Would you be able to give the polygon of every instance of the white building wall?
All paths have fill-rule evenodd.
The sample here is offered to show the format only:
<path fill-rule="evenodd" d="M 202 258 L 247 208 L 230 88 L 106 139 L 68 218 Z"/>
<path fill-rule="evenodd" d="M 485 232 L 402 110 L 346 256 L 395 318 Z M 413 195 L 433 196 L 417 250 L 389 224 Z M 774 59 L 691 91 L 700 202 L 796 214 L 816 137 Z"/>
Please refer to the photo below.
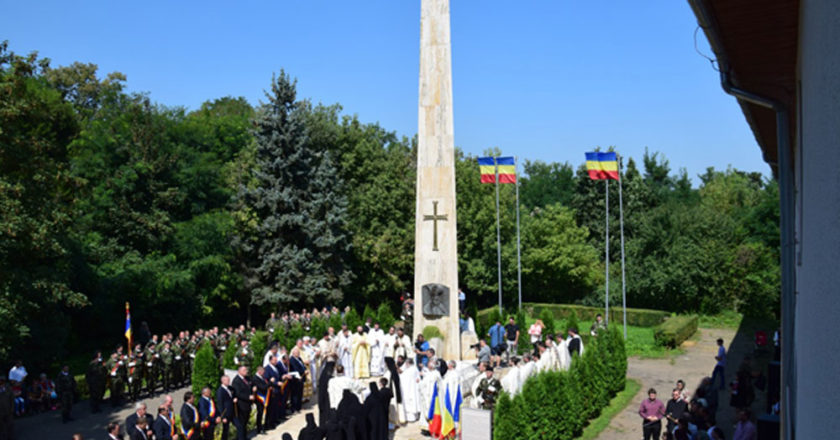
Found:
<path fill-rule="evenodd" d="M 840 9 L 836 0 L 803 0 L 801 4 L 799 77 L 801 82 L 798 157 L 801 163 L 796 165 L 797 201 L 798 250 L 802 258 L 797 266 L 797 299 L 794 348 L 796 359 L 796 439 L 825 439 L 838 438 L 840 426 L 837 410 L 840 406 L 840 326 L 840 200 Z"/>

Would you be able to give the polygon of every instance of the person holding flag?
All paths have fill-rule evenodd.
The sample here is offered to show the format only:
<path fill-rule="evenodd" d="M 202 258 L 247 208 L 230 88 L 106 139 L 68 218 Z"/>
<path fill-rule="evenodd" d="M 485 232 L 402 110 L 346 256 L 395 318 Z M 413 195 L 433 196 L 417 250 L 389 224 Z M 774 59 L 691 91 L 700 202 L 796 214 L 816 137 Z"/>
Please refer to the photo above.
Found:
<path fill-rule="evenodd" d="M 428 424 L 428 430 L 432 437 L 436 438 L 440 438 L 442 423 L 442 415 L 440 409 L 439 389 L 437 381 L 434 385 L 427 416 Z"/>
<path fill-rule="evenodd" d="M 192 440 L 198 438 L 197 433 L 200 421 L 199 411 L 193 406 L 195 398 L 191 390 L 184 393 L 184 402 L 180 412 L 180 422 L 184 440 Z"/>
<path fill-rule="evenodd" d="M 198 409 L 200 422 L 201 436 L 202 440 L 214 440 L 215 428 L 216 424 L 221 423 L 221 418 L 218 413 L 216 405 L 212 397 L 211 390 L 208 386 L 202 389 L 202 396 L 200 400 Z"/>
<path fill-rule="evenodd" d="M 271 386 L 264 376 L 265 374 L 265 367 L 259 366 L 255 375 L 252 379 L 254 399 L 256 406 L 256 426 L 257 434 L 266 432 L 263 425 L 267 411 L 265 410 L 270 407 L 271 401 Z"/>

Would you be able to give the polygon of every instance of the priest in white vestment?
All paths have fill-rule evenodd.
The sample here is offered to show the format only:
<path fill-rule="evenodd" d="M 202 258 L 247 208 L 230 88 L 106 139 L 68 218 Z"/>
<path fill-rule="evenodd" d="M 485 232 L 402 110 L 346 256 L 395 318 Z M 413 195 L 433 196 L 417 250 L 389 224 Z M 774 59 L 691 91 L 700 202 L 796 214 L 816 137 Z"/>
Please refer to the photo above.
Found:
<path fill-rule="evenodd" d="M 556 338 L 557 340 L 556 344 L 558 361 L 558 365 L 559 369 L 564 371 L 569 369 L 571 364 L 571 357 L 569 352 L 567 343 L 562 337 L 562 335 L 558 335 Z"/>
<path fill-rule="evenodd" d="M 335 376 L 328 381 L 328 391 L 330 406 L 329 407 L 336 410 L 343 396 L 344 389 L 353 390 L 353 380 L 345 375 L 345 371 L 342 365 L 336 365 Z"/>
<path fill-rule="evenodd" d="M 385 371 L 385 364 L 384 359 L 385 355 L 384 338 L 384 333 L 380 328 L 378 323 L 375 323 L 373 328 L 368 333 L 367 337 L 370 350 L 370 374 L 377 377 L 382 376 Z"/>
<path fill-rule="evenodd" d="M 338 339 L 338 344 L 337 346 L 339 358 L 339 362 L 344 368 L 344 374 L 348 377 L 353 377 L 352 347 L 352 341 L 351 341 L 349 329 L 344 329 L 337 339 Z"/>
<path fill-rule="evenodd" d="M 392 325 L 389 329 L 388 333 L 381 338 L 383 346 L 384 352 L 384 357 L 390 357 L 396 359 L 394 355 L 394 345 L 396 341 L 396 334 L 395 329 Z"/>
<path fill-rule="evenodd" d="M 539 349 L 540 353 L 540 357 L 537 363 L 537 368 L 538 372 L 542 372 L 551 370 L 553 361 L 552 350 L 546 346 L 541 344 Z"/>
<path fill-rule="evenodd" d="M 351 339 L 352 343 L 352 353 L 353 377 L 358 379 L 370 377 L 370 346 L 366 335 L 360 325 L 357 329 L 357 333 L 353 334 Z"/>
<path fill-rule="evenodd" d="M 535 374 L 536 370 L 536 362 L 534 362 L 530 355 L 526 355 L 520 365 L 519 372 L 519 387 L 520 391 L 524 386 L 526 382 L 529 378 Z"/>
<path fill-rule="evenodd" d="M 422 371 L 422 378 L 420 384 L 420 393 L 422 398 L 421 413 L 425 419 L 428 415 L 428 411 L 431 405 L 431 402 L 436 384 L 440 389 L 440 384 L 442 380 L 440 373 L 436 368 L 428 368 L 424 367 Z"/>
<path fill-rule="evenodd" d="M 420 414 L 423 410 L 421 406 L 420 383 L 421 379 L 419 371 L 414 364 L 414 360 L 410 358 L 405 361 L 402 373 L 400 373 L 400 383 L 406 422 L 412 423 L 419 420 Z"/>
<path fill-rule="evenodd" d="M 402 327 L 397 330 L 397 334 L 395 342 L 394 354 L 394 358 L 396 359 L 401 356 L 405 359 L 412 358 L 414 357 L 414 353 L 413 346 L 412 342 L 409 336 L 404 333 L 404 329 Z M 420 368 L 420 365 L 415 365 L 415 368 Z"/>
<path fill-rule="evenodd" d="M 516 360 L 512 360 L 513 365 L 507 372 L 500 382 L 504 390 L 508 392 L 511 396 L 515 396 L 519 391 L 521 385 L 519 381 L 520 380 L 519 373 L 521 369 L 520 364 Z"/>

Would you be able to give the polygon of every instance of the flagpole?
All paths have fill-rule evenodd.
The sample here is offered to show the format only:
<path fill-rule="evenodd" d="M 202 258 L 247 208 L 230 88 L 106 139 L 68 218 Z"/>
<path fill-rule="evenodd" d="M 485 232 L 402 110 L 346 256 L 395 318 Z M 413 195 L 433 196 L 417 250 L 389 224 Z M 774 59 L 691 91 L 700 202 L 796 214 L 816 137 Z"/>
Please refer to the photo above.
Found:
<path fill-rule="evenodd" d="M 497 230 L 497 259 L 498 281 L 499 308 L 500 314 L 503 312 L 502 299 L 502 287 L 501 264 L 500 226 L 499 192 L 499 177 L 497 157 L 494 157 L 495 180 L 496 194 L 496 208 Z"/>
<path fill-rule="evenodd" d="M 522 293 L 521 270 L 521 259 L 520 236 L 520 216 L 519 193 L 518 159 L 517 157 L 514 157 L 515 174 L 516 178 L 515 184 L 516 192 L 516 215 L 517 237 L 517 275 L 518 279 L 517 283 L 518 289 L 518 302 L 519 310 L 521 310 L 522 304 Z"/>
<path fill-rule="evenodd" d="M 618 164 L 619 180 L 618 178 L 619 188 L 619 205 L 620 209 L 621 253 L 622 286 L 622 296 L 623 318 L 624 339 L 627 340 L 627 326 L 626 311 L 627 307 L 626 302 L 626 287 L 625 264 L 625 253 L 623 223 L 623 206 L 622 189 L 621 166 L 621 157 L 619 156 Z"/>
<path fill-rule="evenodd" d="M 610 179 L 608 177 L 605 181 L 606 196 L 605 197 L 606 226 L 605 233 L 605 323 L 609 325 L 609 186 L 608 184 Z"/>

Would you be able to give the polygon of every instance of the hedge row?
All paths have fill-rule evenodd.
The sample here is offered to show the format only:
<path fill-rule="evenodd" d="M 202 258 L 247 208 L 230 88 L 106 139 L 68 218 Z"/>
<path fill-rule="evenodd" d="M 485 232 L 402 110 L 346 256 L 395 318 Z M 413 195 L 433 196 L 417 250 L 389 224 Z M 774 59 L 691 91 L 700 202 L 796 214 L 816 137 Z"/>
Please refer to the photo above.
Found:
<path fill-rule="evenodd" d="M 604 312 L 604 308 L 565 304 L 529 303 L 523 303 L 523 308 L 531 317 L 539 317 L 545 309 L 552 314 L 555 319 L 567 319 L 574 314 L 579 320 L 594 320 L 596 315 Z M 658 310 L 627 308 L 627 324 L 642 327 L 653 327 L 661 323 L 671 315 L 667 312 Z M 478 311 L 476 318 L 477 326 L 488 327 L 493 324 L 492 320 L 499 315 L 497 306 Z M 610 322 L 618 324 L 623 323 L 623 307 L 610 307 Z"/>
<path fill-rule="evenodd" d="M 698 325 L 698 320 L 697 316 L 675 316 L 668 319 L 663 323 L 656 327 L 654 331 L 654 338 L 657 345 L 673 348 L 678 346 L 693 335 L 697 331 Z"/>
<path fill-rule="evenodd" d="M 587 345 L 582 358 L 574 358 L 570 371 L 552 371 L 540 373 L 528 379 L 521 392 L 511 399 L 507 393 L 503 392 L 494 411 L 494 440 L 524 439 L 575 439 L 592 418 L 597 417 L 613 396 L 625 387 L 627 364 L 623 339 L 616 327 L 612 326 Z"/>

